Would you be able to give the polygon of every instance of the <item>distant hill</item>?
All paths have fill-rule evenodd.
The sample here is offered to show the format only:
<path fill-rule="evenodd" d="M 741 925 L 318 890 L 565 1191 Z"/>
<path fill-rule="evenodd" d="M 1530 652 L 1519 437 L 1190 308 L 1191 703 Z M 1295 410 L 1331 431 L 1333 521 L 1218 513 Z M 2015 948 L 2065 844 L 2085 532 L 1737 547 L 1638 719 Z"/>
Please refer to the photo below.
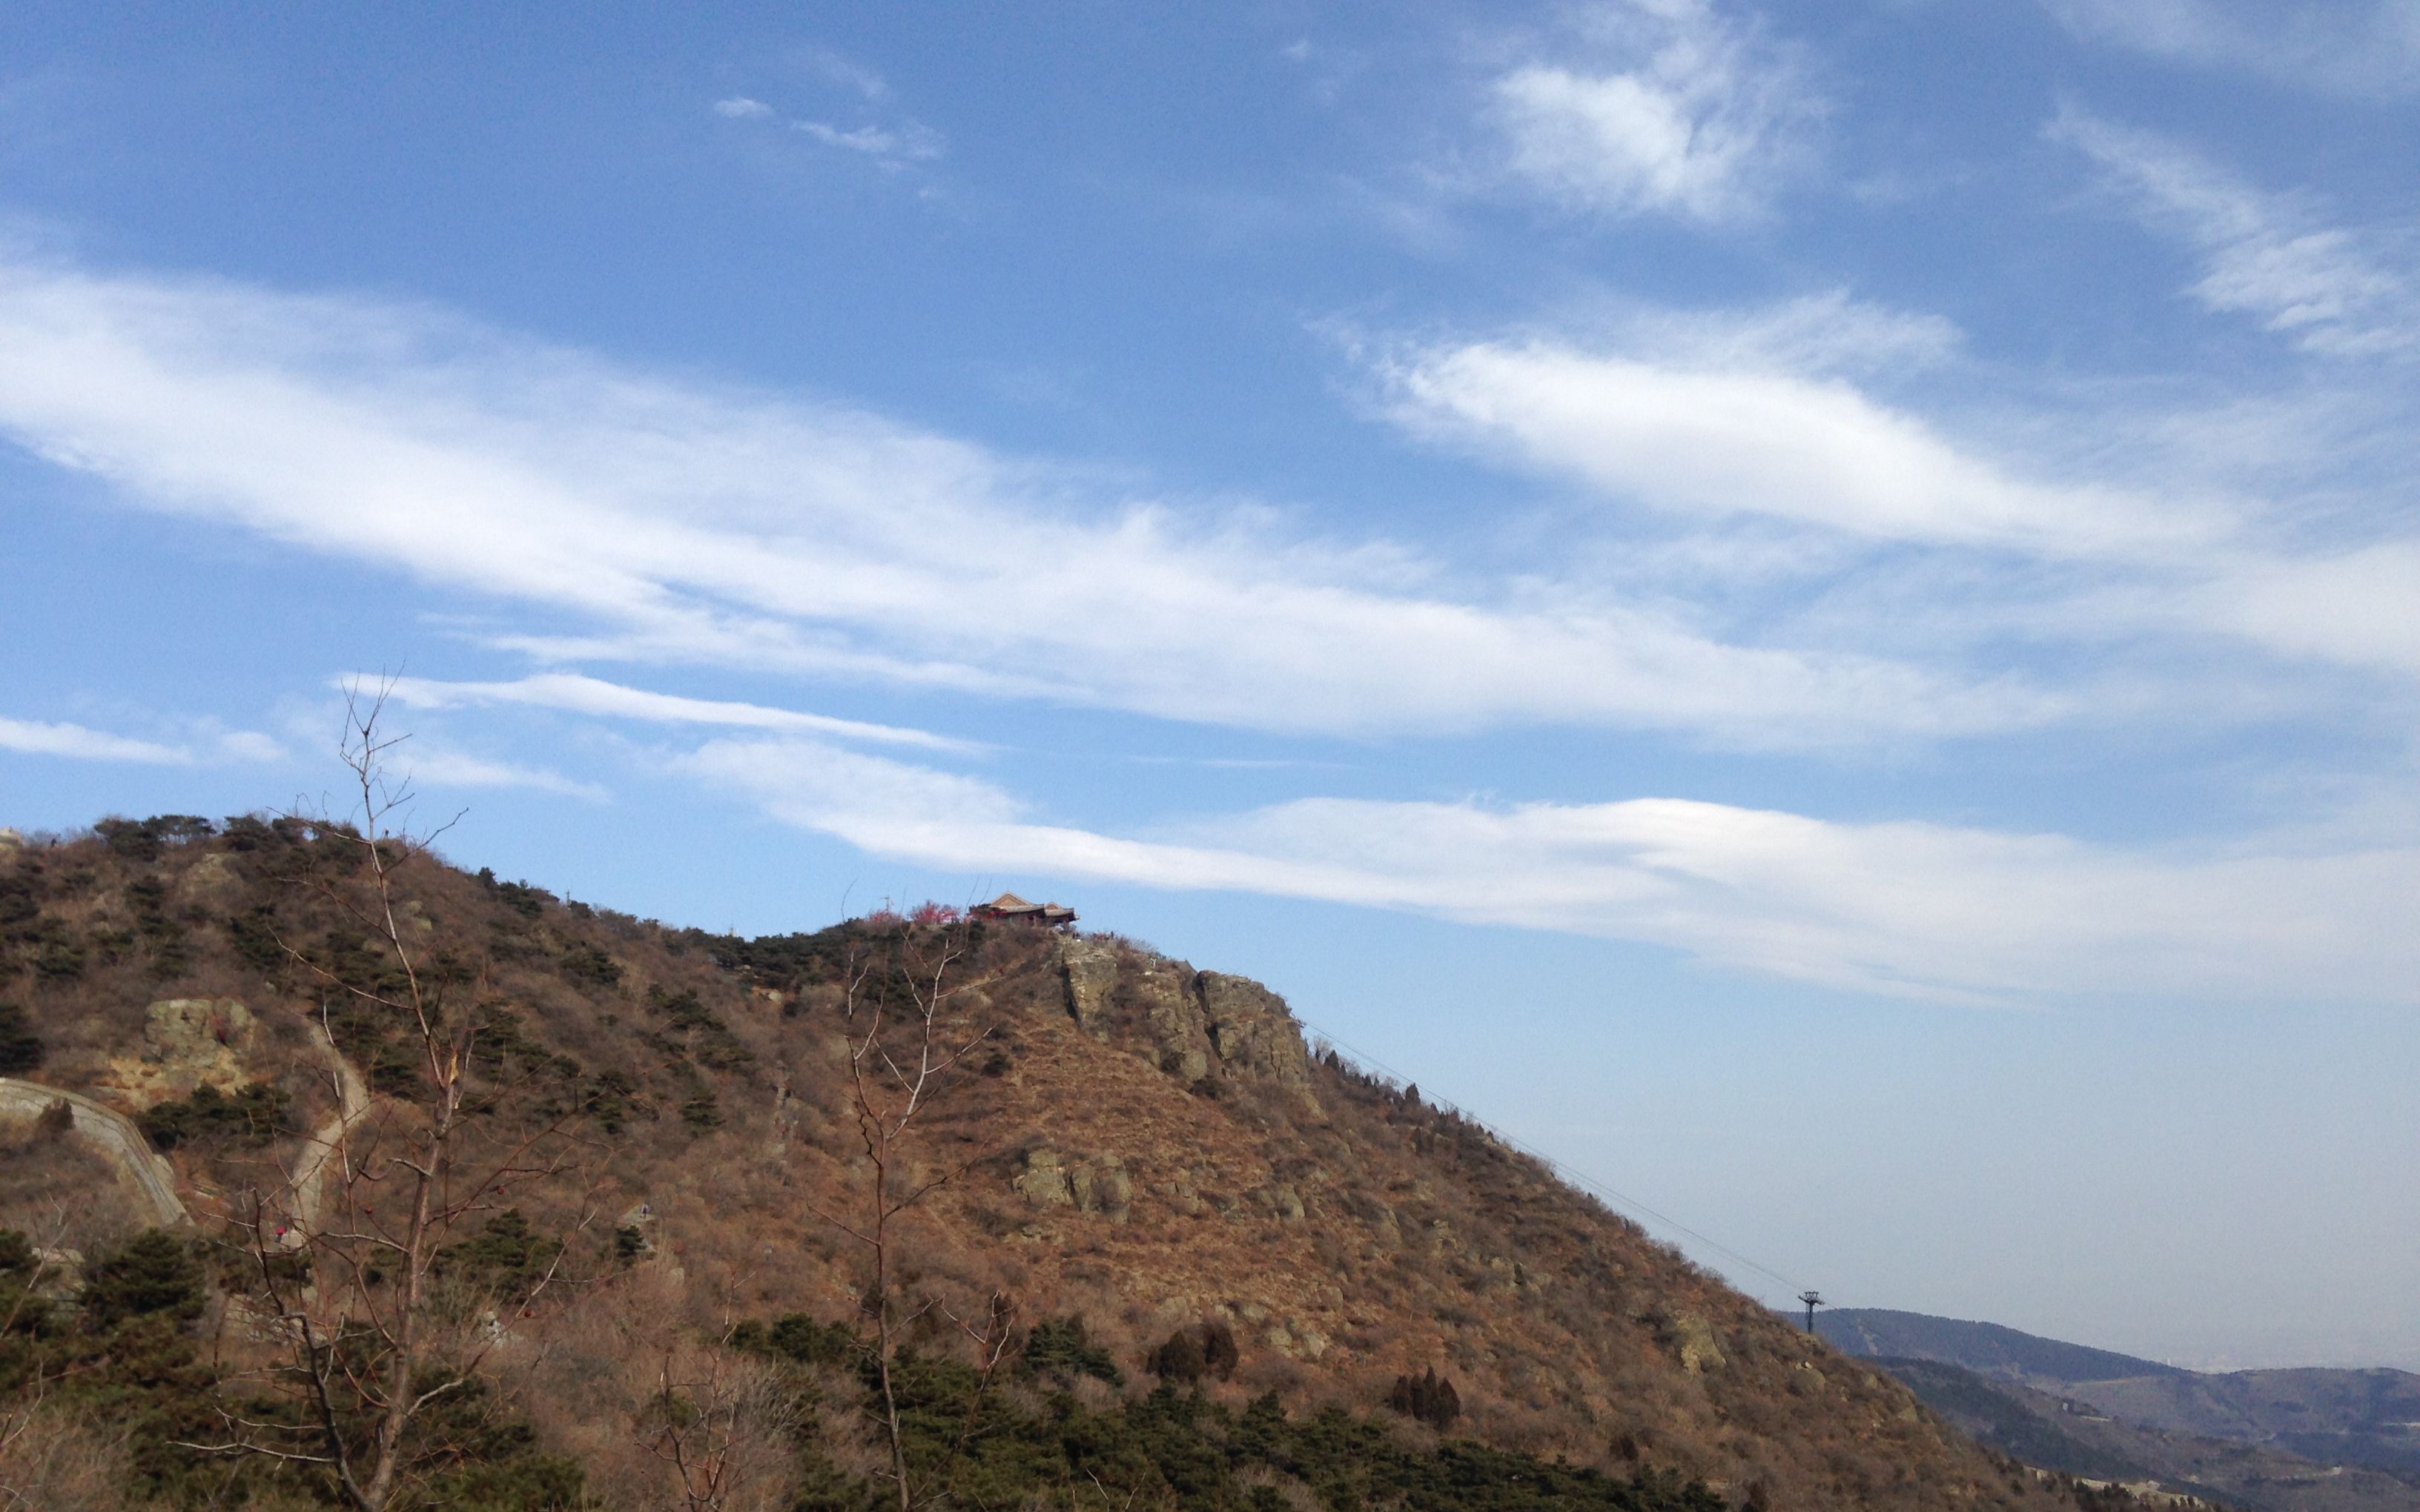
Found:
<path fill-rule="evenodd" d="M 1993 1377 L 2054 1390 L 2081 1381 L 2191 1377 L 2190 1371 L 2115 1352 L 2042 1337 L 1992 1323 L 1961 1320 L 1891 1309 L 1842 1308 L 1818 1314 L 1818 1333 L 1845 1352 L 1863 1357 L 1938 1361 Z"/>
<path fill-rule="evenodd" d="M 2204 1373 L 1983 1323 L 1894 1310 L 1843 1308 L 1818 1317 L 1819 1332 L 1842 1351 L 1882 1364 L 1961 1427 L 2030 1463 L 2106 1479 L 2100 1471 L 2131 1462 L 2167 1484 L 2201 1486 L 2253 1507 L 2390 1506 L 2420 1509 L 2420 1376 L 2393 1369 L 2297 1368 Z M 2327 1495 L 2315 1500 L 2312 1486 L 2334 1482 Z M 2395 1478 L 2381 1488 L 2358 1471 Z M 2231 1454 L 2220 1445 L 2251 1446 Z"/>
<path fill-rule="evenodd" d="M 1876 1361 L 1913 1388 L 1926 1405 L 1971 1436 L 2036 1467 L 2098 1481 L 2134 1484 L 2155 1480 L 2164 1489 L 2261 1512 L 2408 1512 L 2420 1505 L 2420 1488 L 2381 1471 L 2306 1458 L 2286 1446 L 2171 1432 L 2107 1415 L 2094 1406 L 1931 1360 Z"/>

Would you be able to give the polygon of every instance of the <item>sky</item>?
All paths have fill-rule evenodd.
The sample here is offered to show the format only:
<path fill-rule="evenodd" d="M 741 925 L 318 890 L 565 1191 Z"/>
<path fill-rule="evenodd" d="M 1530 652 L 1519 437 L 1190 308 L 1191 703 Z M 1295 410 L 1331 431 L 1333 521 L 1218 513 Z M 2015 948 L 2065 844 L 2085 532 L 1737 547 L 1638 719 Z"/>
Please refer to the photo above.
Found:
<path fill-rule="evenodd" d="M 669 923 L 763 933 L 1014 887 L 1190 961 L 1266 980 L 1318 1033 L 1586 1174 L 1753 1295 L 1947 1313 L 2199 1366 L 2419 1363 L 2420 505 L 2411 448 L 2420 390 L 2420 5 L 2411 0 L 1601 0 L 1592 4 L 923 5 L 157 7 L 17 0 L 0 25 L 0 824 L 67 832 L 106 816 L 335 804 L 342 688 L 383 682 L 419 808 L 451 858 Z"/>

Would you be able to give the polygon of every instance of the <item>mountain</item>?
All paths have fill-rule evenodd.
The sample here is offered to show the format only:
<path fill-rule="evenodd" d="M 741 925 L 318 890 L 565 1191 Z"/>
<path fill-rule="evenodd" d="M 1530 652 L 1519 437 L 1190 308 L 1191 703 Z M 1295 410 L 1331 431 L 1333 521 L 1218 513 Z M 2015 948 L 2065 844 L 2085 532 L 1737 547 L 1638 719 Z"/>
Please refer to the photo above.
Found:
<path fill-rule="evenodd" d="M 1845 1352 L 1859 1356 L 1931 1360 L 1953 1364 L 1981 1374 L 2052 1389 L 2076 1381 L 2178 1378 L 2192 1374 L 2162 1364 L 2038 1336 L 1993 1323 L 1951 1319 L 1889 1309 L 1838 1308 L 1818 1314 L 1817 1332 Z"/>
<path fill-rule="evenodd" d="M 33 1504 L 514 1507 L 973 1505 L 1622 1509 L 2120 1507 L 2133 1500 L 2028 1471 L 1964 1438 L 1896 1381 L 1799 1332 L 1467 1120 L 1310 1045 L 1276 993 L 1123 939 L 922 911 L 754 940 L 659 926 L 317 820 L 164 817 L 0 846 L 0 1484 Z"/>
<path fill-rule="evenodd" d="M 1819 1331 L 1844 1352 L 1874 1360 L 1912 1386 L 1931 1406 L 1981 1439 L 2031 1464 L 2088 1474 L 2083 1464 L 2124 1461 L 2169 1485 L 2195 1486 L 2252 1507 L 2304 1508 L 2366 1505 L 2420 1509 L 2420 1377 L 2397 1370 L 2308 1368 L 2202 1373 L 2022 1333 L 2006 1327 L 1890 1310 L 1843 1308 L 1819 1317 Z"/>

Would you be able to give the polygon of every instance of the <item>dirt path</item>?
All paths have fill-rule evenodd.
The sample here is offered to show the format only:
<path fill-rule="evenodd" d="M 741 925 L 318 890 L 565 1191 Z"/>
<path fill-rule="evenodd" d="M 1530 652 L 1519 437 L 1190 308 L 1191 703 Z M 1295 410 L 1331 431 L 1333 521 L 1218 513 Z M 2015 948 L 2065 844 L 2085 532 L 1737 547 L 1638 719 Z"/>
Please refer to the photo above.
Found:
<path fill-rule="evenodd" d="M 38 1118 L 51 1106 L 64 1100 L 71 1111 L 73 1131 L 104 1152 L 139 1191 L 159 1227 L 179 1227 L 191 1220 L 175 1192 L 175 1171 L 128 1118 L 83 1094 L 20 1079 L 0 1077 L 0 1113 Z"/>
<path fill-rule="evenodd" d="M 337 1112 L 310 1136 L 291 1190 L 291 1214 L 298 1228 L 317 1224 L 322 1204 L 327 1168 L 339 1156 L 349 1126 L 369 1107 L 370 1098 L 363 1078 L 322 1031 L 322 1044 L 334 1072 L 340 1106 Z"/>

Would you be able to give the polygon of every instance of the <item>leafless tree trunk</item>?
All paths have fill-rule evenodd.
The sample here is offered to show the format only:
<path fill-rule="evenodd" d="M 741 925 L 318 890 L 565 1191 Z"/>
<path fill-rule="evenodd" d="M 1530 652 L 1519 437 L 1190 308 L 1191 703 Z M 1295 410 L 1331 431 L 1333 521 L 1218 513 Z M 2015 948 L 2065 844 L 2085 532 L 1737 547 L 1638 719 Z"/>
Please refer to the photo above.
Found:
<path fill-rule="evenodd" d="M 899 1262 L 897 1226 L 903 1214 L 972 1167 L 970 1161 L 918 1182 L 911 1178 L 913 1135 L 954 1068 L 993 1034 L 989 1026 L 954 1038 L 944 1018 L 945 1008 L 984 983 L 951 981 L 967 956 L 968 931 L 955 924 L 926 930 L 902 925 L 886 961 L 877 948 L 852 955 L 845 971 L 842 1009 L 848 1026 L 851 1113 L 870 1172 L 854 1219 L 826 1212 L 821 1216 L 866 1248 L 875 1273 L 868 1304 L 875 1329 L 873 1355 L 884 1430 L 900 1512 L 913 1512 L 918 1503 L 900 1416 L 894 1372 L 903 1330 L 926 1312 L 943 1305 L 935 1298 L 904 1311 L 896 1295 Z M 1014 1312 L 1005 1297 L 995 1293 L 979 1323 L 941 1310 L 974 1344 L 981 1376 L 951 1458 L 963 1446 L 989 1381 L 1007 1352 L 1013 1334 Z M 892 1001 L 892 986 L 904 985 L 908 1001 L 903 1011 Z"/>
<path fill-rule="evenodd" d="M 502 1329 L 447 1358 L 444 1379 L 427 1382 L 443 1342 L 429 1291 L 438 1253 L 456 1229 L 475 1214 L 499 1211 L 507 1187 L 564 1169 L 567 1115 L 473 1146 L 465 1115 L 478 1032 L 475 987 L 469 1002 L 450 1002 L 443 973 L 433 979 L 398 917 L 397 870 L 426 854 L 433 835 L 414 836 L 391 824 L 411 802 L 408 786 L 390 780 L 387 759 L 404 738 L 380 730 L 385 689 L 365 701 L 349 692 L 342 758 L 353 779 L 358 824 L 323 825 L 358 845 L 366 886 L 319 879 L 319 892 L 365 931 L 401 988 L 351 981 L 283 941 L 287 958 L 323 985 L 322 1029 L 334 1046 L 325 1003 L 347 996 L 394 1018 L 412 1050 L 416 1085 L 409 1098 L 373 1096 L 360 1117 L 343 1119 L 307 1189 L 327 1212 L 301 1211 L 302 1180 L 273 1197 L 255 1196 L 246 1227 L 258 1296 L 292 1351 L 287 1378 L 299 1386 L 314 1421 L 306 1432 L 225 1414 L 227 1442 L 193 1447 L 324 1465 L 359 1512 L 381 1512 L 406 1478 L 409 1429 L 427 1408 L 473 1376 Z M 519 1305 L 520 1316 L 557 1277 L 562 1254 Z"/>

